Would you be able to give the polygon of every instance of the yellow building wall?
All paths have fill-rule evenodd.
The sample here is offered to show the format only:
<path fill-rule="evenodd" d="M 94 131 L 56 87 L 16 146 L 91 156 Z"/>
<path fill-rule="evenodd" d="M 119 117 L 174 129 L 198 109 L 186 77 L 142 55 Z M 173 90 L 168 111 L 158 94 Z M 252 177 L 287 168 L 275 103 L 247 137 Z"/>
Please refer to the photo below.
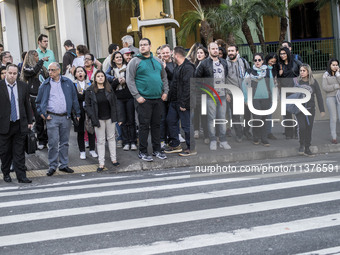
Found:
<path fill-rule="evenodd" d="M 322 37 L 331 37 L 333 36 L 332 25 L 331 8 L 329 2 L 327 5 L 323 7 L 320 11 L 320 18 Z"/>

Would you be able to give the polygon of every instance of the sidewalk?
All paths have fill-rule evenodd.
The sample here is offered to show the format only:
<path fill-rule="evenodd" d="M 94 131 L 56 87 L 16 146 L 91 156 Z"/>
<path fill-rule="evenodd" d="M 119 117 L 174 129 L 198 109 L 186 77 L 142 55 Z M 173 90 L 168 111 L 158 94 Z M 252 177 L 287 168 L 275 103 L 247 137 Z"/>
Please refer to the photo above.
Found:
<path fill-rule="evenodd" d="M 231 162 L 250 161 L 255 160 L 292 157 L 298 155 L 298 150 L 299 144 L 298 139 L 286 140 L 283 134 L 283 127 L 276 125 L 273 129 L 274 134 L 279 140 L 269 140 L 272 146 L 266 147 L 259 145 L 253 145 L 252 141 L 244 140 L 238 144 L 233 137 L 228 137 L 228 141 L 232 149 L 228 150 L 219 149 L 216 151 L 209 151 L 209 145 L 204 144 L 201 138 L 196 140 L 198 155 L 189 157 L 181 157 L 176 154 L 167 154 L 168 160 L 161 160 L 155 157 L 153 162 L 145 162 L 139 159 L 136 151 L 123 151 L 122 148 L 117 148 L 117 159 L 120 163 L 120 167 L 115 167 L 110 163 L 108 151 L 106 157 L 106 166 L 109 171 L 118 172 L 172 168 L 188 166 L 197 166 Z M 314 123 L 312 144 L 311 149 L 314 153 L 325 153 L 340 152 L 340 144 L 334 145 L 330 143 L 329 120 L 325 121 L 317 121 Z M 71 130 L 70 154 L 70 166 L 74 169 L 76 173 L 92 172 L 96 171 L 98 161 L 88 156 L 87 160 L 80 160 L 78 148 L 76 142 L 76 134 Z M 45 175 L 45 170 L 48 169 L 47 152 L 47 148 L 41 151 L 37 151 L 36 155 L 31 155 L 27 156 L 27 166 L 29 170 L 41 170 L 37 176 Z M 151 147 L 148 151 L 151 152 Z"/>

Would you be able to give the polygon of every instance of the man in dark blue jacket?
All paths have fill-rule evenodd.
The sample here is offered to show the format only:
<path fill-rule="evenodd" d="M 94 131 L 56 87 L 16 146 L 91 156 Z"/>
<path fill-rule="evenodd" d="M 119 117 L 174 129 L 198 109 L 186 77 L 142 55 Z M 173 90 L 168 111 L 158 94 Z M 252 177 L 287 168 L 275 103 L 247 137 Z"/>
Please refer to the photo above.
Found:
<path fill-rule="evenodd" d="M 73 173 L 74 171 L 68 167 L 68 158 L 69 138 L 71 126 L 71 116 L 72 110 L 76 112 L 77 119 L 79 120 L 80 116 L 80 110 L 75 87 L 72 81 L 69 79 L 60 75 L 60 65 L 55 62 L 50 64 L 48 70 L 50 78 L 46 79 L 40 87 L 36 101 L 37 111 L 46 122 L 48 137 L 48 144 L 49 148 L 48 151 L 49 169 L 46 176 L 52 176 L 59 164 L 59 170 L 68 173 Z"/>

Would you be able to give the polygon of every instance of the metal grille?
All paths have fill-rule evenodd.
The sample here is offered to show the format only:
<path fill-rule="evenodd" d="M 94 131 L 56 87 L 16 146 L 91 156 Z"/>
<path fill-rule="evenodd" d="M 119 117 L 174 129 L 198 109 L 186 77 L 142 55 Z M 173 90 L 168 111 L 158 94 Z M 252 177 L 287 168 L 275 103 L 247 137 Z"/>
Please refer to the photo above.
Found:
<path fill-rule="evenodd" d="M 297 54 L 301 56 L 303 60 L 303 62 L 309 64 L 313 70 L 325 70 L 329 59 L 335 56 L 335 46 L 336 40 L 333 38 L 317 38 L 319 39 L 314 39 L 298 40 L 292 41 L 292 48 L 293 54 Z M 240 55 L 246 59 L 251 62 L 253 57 L 253 56 L 248 45 L 240 45 L 239 48 Z M 278 42 L 270 42 L 266 44 L 266 52 L 278 52 Z M 256 52 L 262 52 L 261 44 L 256 44 Z"/>

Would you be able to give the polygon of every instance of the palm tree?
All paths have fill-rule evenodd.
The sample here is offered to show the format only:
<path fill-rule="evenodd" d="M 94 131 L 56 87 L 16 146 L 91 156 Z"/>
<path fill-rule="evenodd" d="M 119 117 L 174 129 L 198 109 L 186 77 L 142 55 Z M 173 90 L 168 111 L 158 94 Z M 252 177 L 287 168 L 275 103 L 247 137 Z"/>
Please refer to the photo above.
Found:
<path fill-rule="evenodd" d="M 204 9 L 200 4 L 199 0 L 195 0 L 194 4 L 191 0 L 189 0 L 193 6 L 195 10 L 190 10 L 182 14 L 181 29 L 177 35 L 181 45 L 185 45 L 187 39 L 189 35 L 194 34 L 196 41 L 197 28 L 199 28 L 201 38 L 203 38 L 206 44 L 207 44 L 213 40 L 213 30 L 211 25 L 213 22 L 213 17 L 216 17 L 217 13 L 216 14 L 216 9 Z"/>

